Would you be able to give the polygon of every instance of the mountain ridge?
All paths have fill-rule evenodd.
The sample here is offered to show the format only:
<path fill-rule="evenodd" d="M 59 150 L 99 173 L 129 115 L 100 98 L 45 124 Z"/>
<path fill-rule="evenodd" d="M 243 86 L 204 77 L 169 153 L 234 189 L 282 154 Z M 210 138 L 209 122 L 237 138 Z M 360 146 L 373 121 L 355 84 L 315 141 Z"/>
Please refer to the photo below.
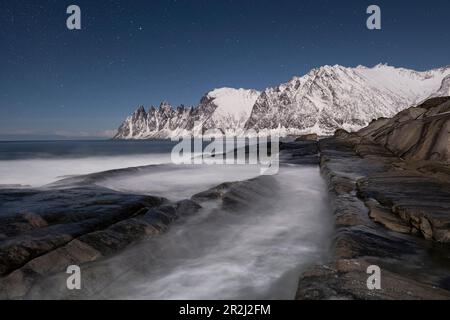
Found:
<path fill-rule="evenodd" d="M 251 89 L 218 88 L 206 93 L 195 107 L 182 105 L 176 108 L 165 102 L 161 103 L 159 108 L 151 107 L 147 112 L 142 105 L 122 123 L 113 139 L 155 139 L 178 138 L 185 136 L 199 136 L 207 130 L 213 130 L 213 135 L 239 136 L 250 130 L 264 135 L 277 134 L 282 135 L 314 133 L 321 135 L 330 135 L 337 129 L 356 131 L 369 124 L 372 120 L 382 117 L 390 117 L 414 104 L 418 104 L 430 97 L 446 95 L 449 87 L 450 71 L 449 66 L 423 71 L 392 67 L 386 64 L 379 64 L 371 68 L 360 65 L 354 68 L 337 65 L 327 65 L 313 69 L 303 76 L 295 76 L 288 82 L 266 89 L 261 92 Z"/>

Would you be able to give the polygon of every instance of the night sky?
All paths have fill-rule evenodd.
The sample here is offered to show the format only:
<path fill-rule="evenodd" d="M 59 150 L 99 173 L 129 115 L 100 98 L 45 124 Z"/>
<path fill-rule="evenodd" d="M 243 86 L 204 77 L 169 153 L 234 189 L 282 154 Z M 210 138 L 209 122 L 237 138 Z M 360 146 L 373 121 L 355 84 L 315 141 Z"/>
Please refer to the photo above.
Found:
<path fill-rule="evenodd" d="M 164 100 L 174 104 L 196 105 L 205 92 L 222 86 L 262 89 L 290 80 L 292 76 L 305 74 L 312 68 L 327 64 L 340 64 L 345 66 L 372 65 L 381 63 L 423 70 L 450 64 L 450 0 L 411 1 L 319 0 L 271 0 L 115 0 L 0 0 L 0 139 L 67 138 L 106 136 L 130 113 L 139 105 L 157 105 Z M 366 8 L 371 4 L 380 5 L 382 12 L 382 31 L 371 31 L 366 28 Z M 82 31 L 73 31 L 66 29 L 66 9 L 71 3 L 80 6 L 82 13 Z"/>

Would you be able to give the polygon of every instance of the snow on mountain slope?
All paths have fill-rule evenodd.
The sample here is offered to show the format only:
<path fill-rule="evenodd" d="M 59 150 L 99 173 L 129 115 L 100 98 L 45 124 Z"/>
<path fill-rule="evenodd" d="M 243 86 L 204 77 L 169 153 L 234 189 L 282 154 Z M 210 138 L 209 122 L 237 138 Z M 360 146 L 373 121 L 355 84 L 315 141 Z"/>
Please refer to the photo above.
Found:
<path fill-rule="evenodd" d="M 260 94 L 260 91 L 252 90 L 224 88 L 214 90 L 207 94 L 207 97 L 211 99 L 211 103 L 217 106 L 208 123 L 208 128 L 220 128 L 226 132 L 232 134 L 244 129 L 245 125 L 251 114 L 253 106 Z"/>
<path fill-rule="evenodd" d="M 423 72 L 419 72 L 402 68 L 396 68 L 386 65 L 378 65 L 373 68 L 359 67 L 355 70 L 358 74 L 365 78 L 367 82 L 373 87 L 381 88 L 394 94 L 410 97 L 418 99 L 423 99 L 427 98 L 427 93 L 436 91 L 436 89 L 440 87 L 442 82 L 446 75 L 450 74 L 450 68 L 444 68 Z"/>
<path fill-rule="evenodd" d="M 117 139 L 140 139 L 173 138 L 192 135 L 198 136 L 207 129 L 220 129 L 221 132 L 228 135 L 238 134 L 244 130 L 244 127 L 251 113 L 252 108 L 260 92 L 253 90 L 226 88 L 216 89 L 206 94 L 201 100 L 199 105 L 195 108 L 182 106 L 174 109 L 168 104 L 164 102 L 159 108 L 151 107 L 147 113 L 142 106 L 124 121 L 115 137 Z"/>
<path fill-rule="evenodd" d="M 246 125 L 246 129 L 254 129 L 264 133 L 279 132 L 284 135 L 289 134 L 316 133 L 320 135 L 332 134 L 337 128 L 343 128 L 350 131 L 357 130 L 379 117 L 390 117 L 402 110 L 423 100 L 439 90 L 443 80 L 450 72 L 450 68 L 444 68 L 421 72 L 383 65 L 378 65 L 372 68 L 360 66 L 356 68 L 348 68 L 336 65 L 321 67 L 313 70 L 303 77 L 295 77 L 289 82 L 274 88 L 266 89 L 261 95 L 256 102 L 249 120 Z"/>
<path fill-rule="evenodd" d="M 175 109 L 165 102 L 158 108 L 152 107 L 147 113 L 142 106 L 128 117 L 120 127 L 115 139 L 136 139 L 171 138 L 192 135 L 197 136 L 209 129 L 218 129 L 227 135 L 240 135 L 246 130 L 252 129 L 264 134 L 277 133 L 281 135 L 311 133 L 322 135 L 332 134 L 338 128 L 354 131 L 369 124 L 373 119 L 392 116 L 404 109 L 420 102 L 431 96 L 442 96 L 450 94 L 450 67 L 421 72 L 379 64 L 372 68 L 361 66 L 350 68 L 337 65 L 320 67 L 301 77 L 295 77 L 290 81 L 273 88 L 268 88 L 261 93 L 255 90 L 224 88 L 216 89 L 203 96 L 198 107 L 189 107 L 181 106 Z"/>
<path fill-rule="evenodd" d="M 207 94 L 208 97 L 212 98 L 217 107 L 213 116 L 215 118 L 227 116 L 235 116 L 239 117 L 243 114 L 244 115 L 250 115 L 253 106 L 259 96 L 260 92 L 253 90 L 238 89 L 228 88 L 223 88 L 219 89 L 216 89 Z"/>
<path fill-rule="evenodd" d="M 430 96 L 430 98 L 435 97 L 450 96 L 450 75 L 446 77 L 443 79 L 440 89 L 435 93 Z"/>

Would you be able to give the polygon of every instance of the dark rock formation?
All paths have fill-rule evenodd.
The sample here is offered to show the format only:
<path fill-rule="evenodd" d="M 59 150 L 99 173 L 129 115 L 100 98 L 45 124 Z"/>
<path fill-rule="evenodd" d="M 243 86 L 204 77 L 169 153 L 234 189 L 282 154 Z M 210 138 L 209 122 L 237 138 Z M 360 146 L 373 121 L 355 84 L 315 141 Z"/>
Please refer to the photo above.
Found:
<path fill-rule="evenodd" d="M 0 194 L 1 203 L 0 232 L 0 299 L 12 299 L 24 297 L 33 284 L 41 278 L 63 271 L 71 264 L 81 265 L 118 252 L 131 244 L 141 240 L 145 237 L 157 235 L 165 231 L 174 220 L 194 213 L 200 209 L 199 205 L 190 199 L 175 203 L 171 203 L 163 198 L 125 194 L 98 187 L 83 186 L 74 188 L 34 190 L 3 190 Z"/>
<path fill-rule="evenodd" d="M 244 214 L 249 203 L 250 194 L 254 201 L 250 202 L 255 206 L 276 193 L 276 183 L 272 176 L 263 176 L 245 181 L 225 183 L 187 199 L 173 203 L 165 199 L 157 197 L 126 194 L 95 186 L 95 183 L 106 177 L 116 177 L 133 172 L 143 172 L 147 167 L 116 170 L 65 179 L 44 189 L 20 189 L 2 190 L 0 194 L 2 215 L 0 219 L 0 299 L 20 299 L 27 298 L 39 284 L 60 275 L 65 275 L 66 268 L 70 265 L 86 266 L 122 252 L 131 245 L 166 232 L 172 223 L 181 218 L 188 218 L 199 211 L 205 202 L 215 202 L 218 207 L 227 208 L 236 214 Z"/>
<path fill-rule="evenodd" d="M 450 299 L 449 273 L 450 251 L 450 194 L 449 153 L 450 142 L 448 129 L 450 98 L 435 98 L 427 101 L 421 105 L 404 111 L 391 119 L 379 119 L 357 133 L 350 133 L 339 129 L 334 137 L 319 141 L 321 168 L 329 186 L 336 222 L 336 233 L 333 258 L 328 264 L 313 267 L 301 275 L 297 295 L 297 299 Z M 382 290 L 368 290 L 366 283 L 368 277 L 367 268 L 370 264 L 381 267 Z"/>
<path fill-rule="evenodd" d="M 297 141 L 293 142 L 280 142 L 280 161 L 293 164 L 302 164 L 309 165 L 307 164 L 315 165 L 319 164 L 318 147 L 317 142 L 313 141 Z"/>
<path fill-rule="evenodd" d="M 391 119 L 381 119 L 372 123 L 367 127 L 361 130 L 358 135 L 383 146 L 394 154 L 406 160 L 417 161 L 425 160 L 432 161 L 450 162 L 450 97 L 443 97 L 441 98 L 433 98 L 416 107 L 413 107 L 403 111 Z"/>
<path fill-rule="evenodd" d="M 294 140 L 300 142 L 303 141 L 317 141 L 318 139 L 318 135 L 316 134 L 308 134 L 306 135 L 302 135 L 295 139 L 297 140 Z"/>

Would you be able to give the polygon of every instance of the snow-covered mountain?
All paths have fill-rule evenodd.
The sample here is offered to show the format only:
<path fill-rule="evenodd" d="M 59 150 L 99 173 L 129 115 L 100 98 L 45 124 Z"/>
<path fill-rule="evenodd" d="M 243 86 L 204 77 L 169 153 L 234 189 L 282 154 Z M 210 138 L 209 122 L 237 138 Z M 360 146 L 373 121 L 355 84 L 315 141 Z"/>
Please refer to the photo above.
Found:
<path fill-rule="evenodd" d="M 326 66 L 313 70 L 303 77 L 295 77 L 289 82 L 274 88 L 266 89 L 261 95 L 256 102 L 246 128 L 251 129 L 271 131 L 275 129 L 280 129 L 282 134 L 315 133 L 322 135 L 332 134 L 337 128 L 342 128 L 350 131 L 357 130 L 367 125 L 374 119 L 382 117 L 391 117 L 400 111 L 425 99 L 438 91 L 445 77 L 450 74 L 450 67 L 423 72 L 391 67 L 386 65 L 378 65 L 373 68 L 360 66 L 356 68 L 347 68 L 340 66 Z"/>
<path fill-rule="evenodd" d="M 432 97 L 450 96 L 450 74 L 443 79 L 440 89 L 431 96 Z"/>
<path fill-rule="evenodd" d="M 207 96 L 211 104 L 217 106 L 206 126 L 208 129 L 213 128 L 211 129 L 219 128 L 231 134 L 237 133 L 245 128 L 246 123 L 251 115 L 253 107 L 261 92 L 254 90 L 223 88 L 211 91 Z"/>
<path fill-rule="evenodd" d="M 197 107 L 191 107 L 181 106 L 175 109 L 166 103 L 162 103 L 159 108 L 151 107 L 147 113 L 142 105 L 130 116 L 121 125 L 115 138 L 118 139 L 148 139 L 180 137 L 191 135 L 199 135 L 209 129 L 215 129 L 220 130 L 219 134 L 233 135 L 242 133 L 249 118 L 254 104 L 259 96 L 260 92 L 253 90 L 226 88 L 220 88 L 207 93 L 201 100 Z"/>
<path fill-rule="evenodd" d="M 380 64 L 372 68 L 361 66 L 350 68 L 337 65 L 320 67 L 301 77 L 295 77 L 290 81 L 273 88 L 268 88 L 261 93 L 255 90 L 224 88 L 213 90 L 204 96 L 197 107 L 189 107 L 181 106 L 175 109 L 165 102 L 158 108 L 151 107 L 147 113 L 142 106 L 137 110 L 121 125 L 115 138 L 120 139 L 136 139 L 169 138 L 191 135 L 197 136 L 208 129 L 215 129 L 227 135 L 240 135 L 246 130 L 252 129 L 265 134 L 278 133 L 282 135 L 312 133 L 323 135 L 332 134 L 336 129 L 341 128 L 352 131 L 368 125 L 372 120 L 381 117 L 391 117 L 400 111 L 429 97 L 448 95 L 450 90 L 450 67 L 441 68 L 423 72 L 388 66 Z"/>

